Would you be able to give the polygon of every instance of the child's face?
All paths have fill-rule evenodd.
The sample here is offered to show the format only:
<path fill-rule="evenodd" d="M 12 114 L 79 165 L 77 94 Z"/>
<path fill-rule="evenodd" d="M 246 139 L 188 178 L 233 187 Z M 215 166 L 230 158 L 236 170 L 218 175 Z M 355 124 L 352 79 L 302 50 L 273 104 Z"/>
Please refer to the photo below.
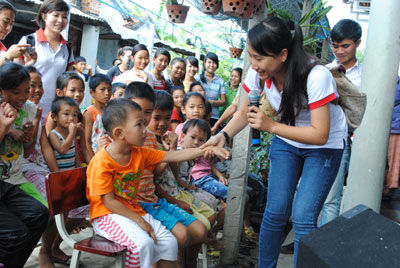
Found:
<path fill-rule="evenodd" d="M 81 61 L 77 63 L 76 62 L 75 66 L 74 66 L 77 71 L 82 73 L 83 72 L 84 72 L 86 67 L 86 63 L 85 61 Z"/>
<path fill-rule="evenodd" d="M 198 92 L 204 96 L 205 94 L 204 88 L 200 85 L 196 85 L 192 87 L 192 92 Z"/>
<path fill-rule="evenodd" d="M 4 90 L 0 89 L 0 91 L 3 101 L 7 102 L 17 110 L 19 110 L 25 103 L 28 99 L 30 94 L 30 79 L 27 79 L 19 84 L 17 88 L 10 90 Z"/>
<path fill-rule="evenodd" d="M 189 128 L 186 134 L 182 133 L 182 147 L 186 149 L 191 148 L 195 148 L 199 147 L 207 141 L 207 134 L 202 130 L 196 126 L 195 127 Z"/>
<path fill-rule="evenodd" d="M 188 99 L 188 100 L 185 106 L 182 106 L 182 113 L 186 115 L 186 120 L 195 119 L 201 119 L 204 117 L 205 113 L 205 105 L 201 98 L 197 96 L 193 96 Z"/>
<path fill-rule="evenodd" d="M 55 117 L 54 120 L 56 121 L 57 125 L 63 128 L 67 129 L 71 123 L 78 123 L 78 115 L 79 111 L 78 111 L 77 107 L 66 104 L 62 105 L 58 113 Z"/>
<path fill-rule="evenodd" d="M 127 144 L 137 146 L 139 147 L 143 145 L 144 142 L 146 137 L 146 133 L 145 120 L 143 112 L 138 110 L 128 109 L 127 114 L 126 123 L 122 126 L 121 126 L 123 134 L 122 138 Z"/>
<path fill-rule="evenodd" d="M 112 93 L 111 86 L 109 83 L 105 82 L 101 82 L 96 88 L 94 92 L 91 89 L 90 91 L 92 96 L 95 100 L 97 102 L 103 105 L 104 105 L 110 100 Z"/>
<path fill-rule="evenodd" d="M 123 54 L 120 58 L 122 64 L 123 63 L 126 65 L 129 61 L 130 58 L 132 54 L 132 51 L 128 50 L 126 52 L 125 50 L 124 56 Z"/>
<path fill-rule="evenodd" d="M 149 122 L 150 123 L 154 107 L 153 103 L 147 99 L 143 98 L 131 98 L 129 99 L 137 103 L 142 109 L 144 113 L 145 119 L 145 126 L 148 126 Z"/>
<path fill-rule="evenodd" d="M 185 93 L 183 90 L 175 90 L 172 94 L 172 95 L 174 102 L 174 106 L 180 109 L 181 109 L 182 105 L 182 103 Z"/>
<path fill-rule="evenodd" d="M 168 110 L 164 111 L 162 110 L 154 109 L 153 114 L 152 112 L 151 120 L 148 126 L 148 127 L 155 135 L 160 137 L 164 135 L 167 132 L 170 127 L 171 123 L 171 111 Z"/>
<path fill-rule="evenodd" d="M 124 88 L 119 87 L 119 89 L 118 87 L 112 95 L 111 98 L 112 101 L 112 99 L 123 98 L 124 94 Z"/>
<path fill-rule="evenodd" d="M 153 58 L 154 63 L 154 67 L 157 71 L 161 72 L 165 70 L 167 67 L 169 63 L 168 61 L 168 57 L 164 55 L 158 55 L 157 58 Z"/>
<path fill-rule="evenodd" d="M 170 68 L 170 74 L 171 78 L 180 79 L 185 75 L 185 65 L 184 63 L 180 61 L 176 61 Z"/>
<path fill-rule="evenodd" d="M 133 58 L 134 68 L 137 70 L 143 70 L 148 66 L 149 62 L 149 55 L 147 51 L 145 50 L 141 50 L 136 53 Z"/>
<path fill-rule="evenodd" d="M 85 93 L 85 89 L 84 85 L 81 80 L 75 79 L 71 79 L 73 80 L 69 80 L 67 86 L 63 89 L 62 93 L 61 91 L 57 91 L 57 95 L 68 97 L 72 98 L 73 99 L 80 105 L 84 98 Z"/>
<path fill-rule="evenodd" d="M 217 69 L 217 65 L 213 60 L 209 59 L 207 59 L 204 65 L 206 72 L 213 74 L 214 74 Z"/>
<path fill-rule="evenodd" d="M 232 71 L 230 78 L 230 82 L 232 86 L 236 87 L 239 86 L 241 78 L 240 73 L 236 71 Z"/>
<path fill-rule="evenodd" d="M 30 75 L 31 80 L 30 81 L 30 87 L 29 100 L 33 102 L 34 104 L 38 104 L 40 101 L 41 97 L 42 97 L 44 92 L 42 84 L 42 80 L 39 74 L 35 72 L 31 72 Z"/>

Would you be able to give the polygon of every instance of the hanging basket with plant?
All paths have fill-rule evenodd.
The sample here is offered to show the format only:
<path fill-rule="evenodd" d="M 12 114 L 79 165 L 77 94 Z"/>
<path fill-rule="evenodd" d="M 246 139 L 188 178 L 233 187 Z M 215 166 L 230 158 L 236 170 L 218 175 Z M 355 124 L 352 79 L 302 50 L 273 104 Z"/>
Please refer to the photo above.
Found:
<path fill-rule="evenodd" d="M 202 0 L 202 12 L 209 15 L 216 15 L 219 13 L 221 5 L 221 0 Z"/>
<path fill-rule="evenodd" d="M 190 7 L 185 5 L 183 5 L 184 0 L 180 3 L 179 4 L 177 0 L 168 0 L 166 6 L 167 11 L 169 20 L 172 23 L 184 23 L 187 17 L 188 12 Z"/>
<path fill-rule="evenodd" d="M 242 13 L 245 5 L 245 0 L 222 0 L 223 8 L 223 12 L 228 15 L 237 16 Z"/>

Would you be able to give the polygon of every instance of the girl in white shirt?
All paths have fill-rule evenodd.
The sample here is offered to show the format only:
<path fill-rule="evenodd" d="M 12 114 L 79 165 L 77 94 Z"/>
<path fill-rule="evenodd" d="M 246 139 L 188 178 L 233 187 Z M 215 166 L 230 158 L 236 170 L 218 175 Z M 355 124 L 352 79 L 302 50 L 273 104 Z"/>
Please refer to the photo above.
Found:
<path fill-rule="evenodd" d="M 283 230 L 291 214 L 295 235 L 295 251 L 294 262 L 296 266 L 299 239 L 316 228 L 317 217 L 338 171 L 347 131 L 347 127 L 344 114 L 340 107 L 331 103 L 338 95 L 333 77 L 327 69 L 316 62 L 305 51 L 302 44 L 303 38 L 299 25 L 291 25 L 293 36 L 290 27 L 278 18 L 267 18 L 248 32 L 248 50 L 251 65 L 243 86 L 246 91 L 252 90 L 264 90 L 272 106 L 278 113 L 280 121 L 273 121 L 257 107 L 248 107 L 249 101 L 247 97 L 239 110 L 225 128 L 205 145 L 215 144 L 221 146 L 248 124 L 252 128 L 276 134 L 271 144 L 269 156 L 270 160 L 270 172 L 268 182 L 268 198 L 260 233 L 259 267 L 276 267 L 282 240 Z M 259 85 L 259 78 L 266 81 L 263 89 Z"/>
<path fill-rule="evenodd" d="M 151 73 L 144 70 L 149 64 L 149 52 L 146 46 L 142 44 L 138 44 L 133 47 L 131 58 L 133 65 L 133 67 L 129 70 L 120 75 L 115 78 L 114 82 L 121 82 L 127 85 L 131 82 L 137 81 L 146 83 L 150 85 L 154 90 L 154 82 L 153 77 Z"/>

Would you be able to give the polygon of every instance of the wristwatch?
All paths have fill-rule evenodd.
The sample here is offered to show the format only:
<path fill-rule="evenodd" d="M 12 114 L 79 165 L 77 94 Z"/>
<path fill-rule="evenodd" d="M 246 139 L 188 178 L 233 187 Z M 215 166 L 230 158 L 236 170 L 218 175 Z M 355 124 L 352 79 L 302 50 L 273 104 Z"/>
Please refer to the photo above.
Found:
<path fill-rule="evenodd" d="M 9 60 L 6 56 L 3 58 L 4 62 L 9 63 L 7 62 L 11 62 L 10 58 Z"/>

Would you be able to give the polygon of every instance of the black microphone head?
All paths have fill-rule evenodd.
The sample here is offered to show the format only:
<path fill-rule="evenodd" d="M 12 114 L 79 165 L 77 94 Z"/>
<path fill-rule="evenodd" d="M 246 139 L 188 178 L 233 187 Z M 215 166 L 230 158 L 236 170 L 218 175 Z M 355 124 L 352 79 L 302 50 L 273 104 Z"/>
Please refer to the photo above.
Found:
<path fill-rule="evenodd" d="M 261 97 L 261 96 L 258 90 L 250 90 L 249 94 L 248 92 L 248 98 L 251 106 L 252 105 L 257 105 L 258 107 Z"/>

